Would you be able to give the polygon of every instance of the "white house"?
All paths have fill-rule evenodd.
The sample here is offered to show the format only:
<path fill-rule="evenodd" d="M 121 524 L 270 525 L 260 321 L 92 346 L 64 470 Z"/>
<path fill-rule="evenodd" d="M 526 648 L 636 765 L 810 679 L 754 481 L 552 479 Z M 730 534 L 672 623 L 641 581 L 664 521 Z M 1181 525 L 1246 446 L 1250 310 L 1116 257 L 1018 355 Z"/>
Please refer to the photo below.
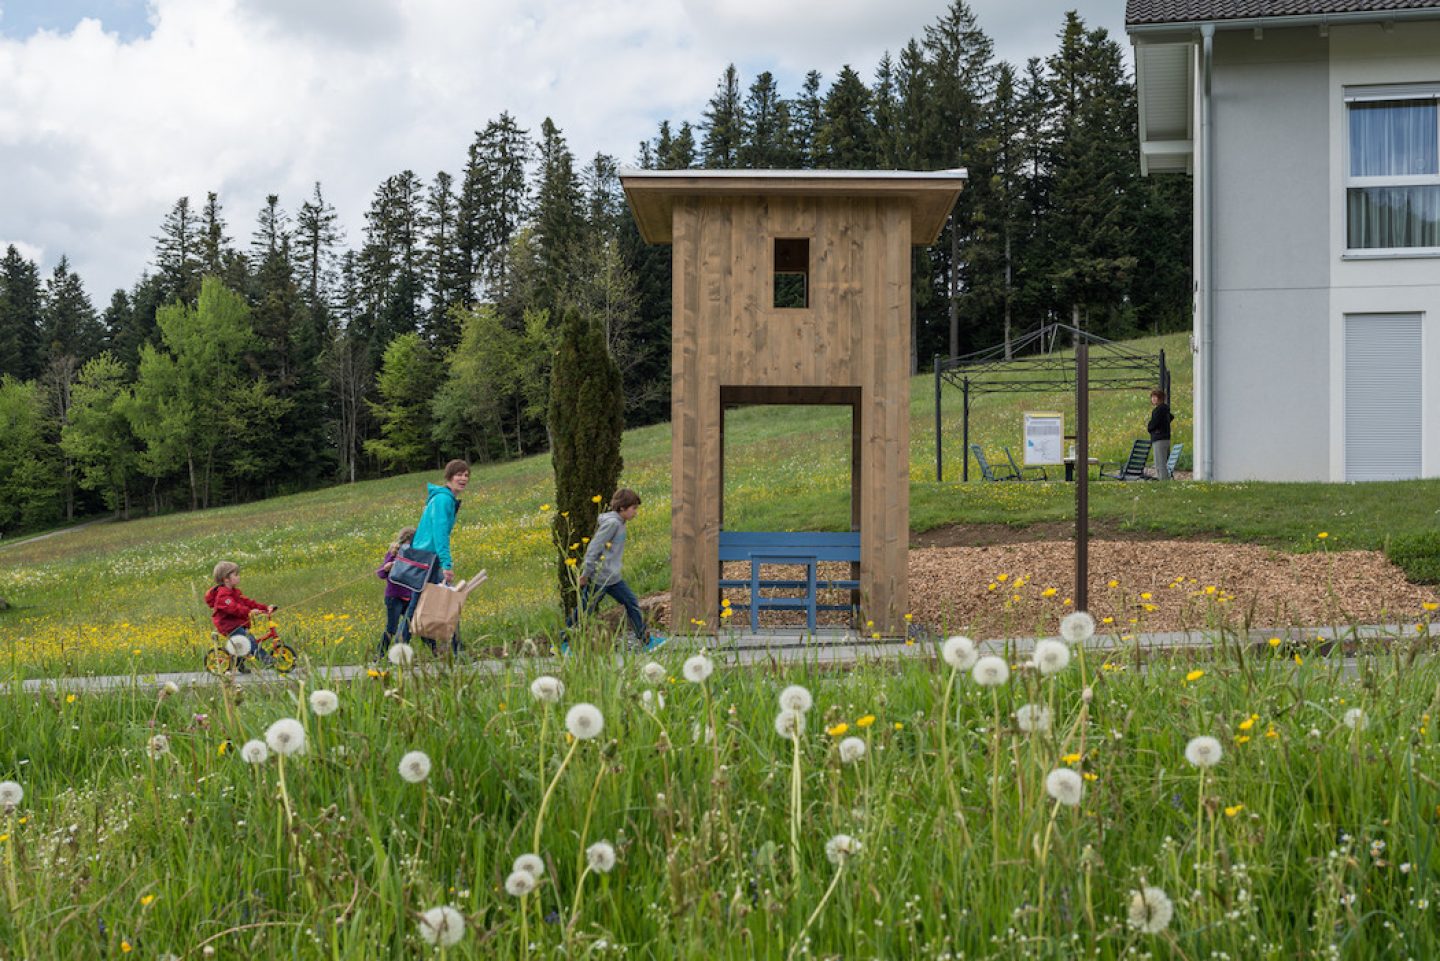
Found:
<path fill-rule="evenodd" d="M 1126 27 L 1134 46 L 1139 93 L 1142 170 L 1148 175 L 1189 172 L 1194 175 L 1196 476 L 1218 480 L 1373 480 L 1440 476 L 1440 2 L 1415 0 L 1127 0 Z"/>

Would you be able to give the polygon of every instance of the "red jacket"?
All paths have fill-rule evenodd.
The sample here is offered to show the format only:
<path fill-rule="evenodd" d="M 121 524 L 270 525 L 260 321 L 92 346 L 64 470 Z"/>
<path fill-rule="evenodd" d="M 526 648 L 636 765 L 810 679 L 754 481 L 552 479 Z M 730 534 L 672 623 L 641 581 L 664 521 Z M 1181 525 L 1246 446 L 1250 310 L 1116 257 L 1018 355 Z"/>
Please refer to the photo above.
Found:
<path fill-rule="evenodd" d="M 209 590 L 205 596 L 205 601 L 213 610 L 212 619 L 217 630 L 223 635 L 227 635 L 237 628 L 249 625 L 249 613 L 256 610 L 267 611 L 269 606 L 255 601 L 245 596 L 237 589 L 217 585 Z"/>

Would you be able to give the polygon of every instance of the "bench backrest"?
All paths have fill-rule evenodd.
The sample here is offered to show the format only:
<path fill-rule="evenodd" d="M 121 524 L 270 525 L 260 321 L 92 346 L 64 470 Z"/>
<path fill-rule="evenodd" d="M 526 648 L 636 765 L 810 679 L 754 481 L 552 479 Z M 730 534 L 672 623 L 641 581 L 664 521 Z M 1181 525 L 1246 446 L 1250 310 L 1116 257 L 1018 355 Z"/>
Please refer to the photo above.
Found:
<path fill-rule="evenodd" d="M 1136 439 L 1133 444 L 1128 460 L 1121 473 L 1128 475 L 1142 475 L 1149 459 L 1152 443 L 1149 439 Z"/>
<path fill-rule="evenodd" d="M 983 479 L 987 481 L 995 481 L 996 479 L 990 466 L 980 446 L 973 443 L 970 447 L 972 453 L 975 458 L 980 469 Z"/>
<path fill-rule="evenodd" d="M 1175 445 L 1172 449 L 1167 460 L 1167 471 L 1173 475 L 1177 467 L 1184 444 L 1180 443 Z"/>
<path fill-rule="evenodd" d="M 746 561 L 756 554 L 764 554 L 813 556 L 820 561 L 859 561 L 861 532 L 779 532 L 721 531 L 719 537 L 719 560 L 724 561 Z"/>

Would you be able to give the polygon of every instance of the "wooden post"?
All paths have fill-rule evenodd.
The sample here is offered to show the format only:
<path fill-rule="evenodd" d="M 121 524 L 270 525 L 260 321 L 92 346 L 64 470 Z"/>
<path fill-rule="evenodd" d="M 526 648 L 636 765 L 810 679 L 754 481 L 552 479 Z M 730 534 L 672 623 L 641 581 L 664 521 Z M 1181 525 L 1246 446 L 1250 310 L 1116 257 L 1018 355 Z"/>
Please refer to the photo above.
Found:
<path fill-rule="evenodd" d="M 941 410 L 942 392 L 941 359 L 938 354 L 934 360 L 934 369 L 935 383 L 934 387 L 935 409 L 935 458 L 937 483 L 943 482 L 942 451 L 942 419 Z"/>
<path fill-rule="evenodd" d="M 963 426 L 962 449 L 963 459 L 962 480 L 968 483 L 968 461 L 970 456 L 969 433 L 970 393 L 970 383 L 967 376 L 963 381 L 962 391 L 963 395 Z"/>
<path fill-rule="evenodd" d="M 1076 344 L 1076 363 L 1077 445 L 1075 462 L 1078 473 L 1076 487 L 1076 522 L 1074 611 L 1088 611 L 1088 349 L 1088 345 L 1082 341 Z"/>

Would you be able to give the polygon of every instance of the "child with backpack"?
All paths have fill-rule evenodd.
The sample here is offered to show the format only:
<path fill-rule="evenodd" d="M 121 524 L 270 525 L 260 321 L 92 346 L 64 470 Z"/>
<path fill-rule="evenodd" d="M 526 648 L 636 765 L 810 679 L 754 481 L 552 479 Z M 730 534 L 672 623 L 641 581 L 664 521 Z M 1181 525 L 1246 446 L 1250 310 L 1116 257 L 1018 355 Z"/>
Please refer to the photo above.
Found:
<path fill-rule="evenodd" d="M 412 526 L 399 530 L 375 574 L 385 581 L 384 600 L 386 615 L 386 625 L 379 643 L 379 656 L 383 660 L 398 631 L 402 642 L 408 643 L 410 638 L 410 623 L 406 616 L 413 593 L 405 587 L 390 580 L 389 576 L 398 553 L 411 545 L 416 529 Z"/>

